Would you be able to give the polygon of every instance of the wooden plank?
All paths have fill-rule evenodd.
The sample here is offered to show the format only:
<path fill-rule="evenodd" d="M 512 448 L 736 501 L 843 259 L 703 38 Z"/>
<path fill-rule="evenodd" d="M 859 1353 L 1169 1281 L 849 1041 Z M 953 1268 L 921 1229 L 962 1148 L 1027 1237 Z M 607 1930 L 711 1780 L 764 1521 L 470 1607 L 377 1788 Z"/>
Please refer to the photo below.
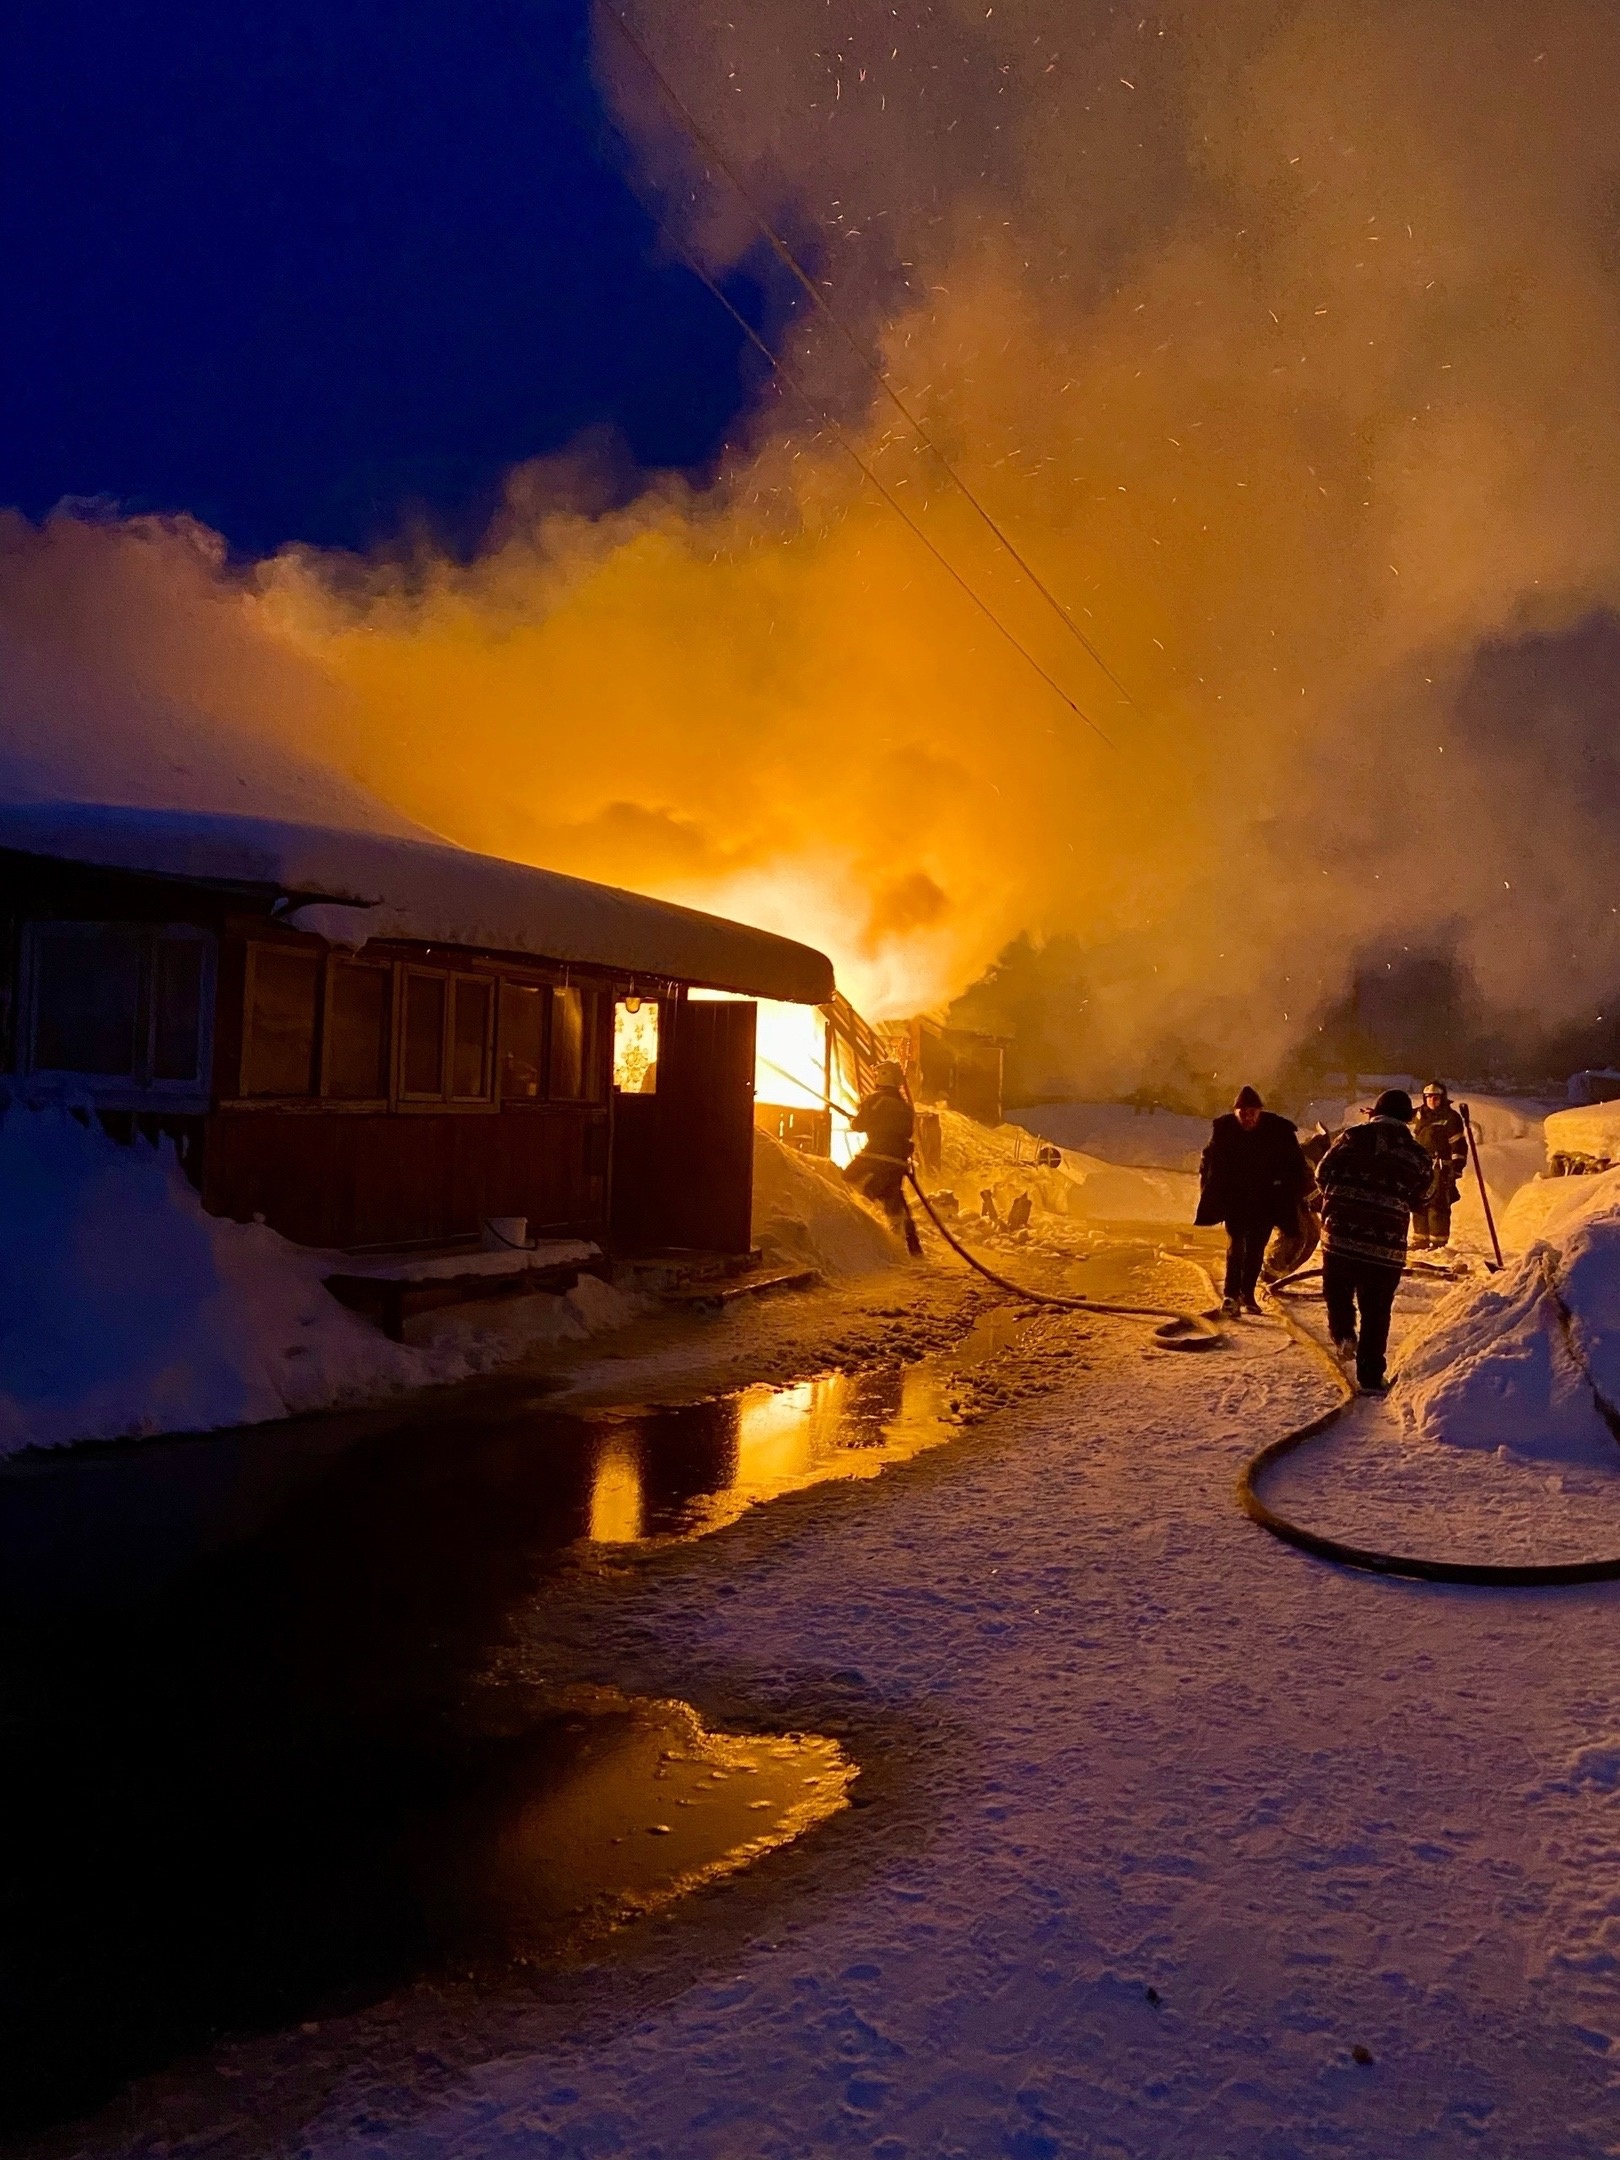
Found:
<path fill-rule="evenodd" d="M 823 1278 L 815 1268 L 777 1270 L 761 1274 L 719 1278 L 706 1282 L 682 1285 L 661 1293 L 665 1302 L 692 1307 L 719 1307 L 744 1297 L 774 1290 L 800 1289 L 818 1286 Z"/>

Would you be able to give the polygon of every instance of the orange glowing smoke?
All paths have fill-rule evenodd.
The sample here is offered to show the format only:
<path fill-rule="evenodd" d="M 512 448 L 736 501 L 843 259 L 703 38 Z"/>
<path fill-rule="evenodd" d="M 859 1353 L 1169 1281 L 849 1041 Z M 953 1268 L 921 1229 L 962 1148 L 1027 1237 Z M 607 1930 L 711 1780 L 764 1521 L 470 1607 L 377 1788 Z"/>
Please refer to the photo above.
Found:
<path fill-rule="evenodd" d="M 784 343 L 887 482 L 1114 742 L 1110 749 L 1054 700 L 789 397 L 770 392 L 711 490 L 658 486 L 627 510 L 579 512 L 590 456 L 516 474 L 500 529 L 470 567 L 418 550 L 373 562 L 296 551 L 237 576 L 182 530 L 112 524 L 14 535 L 0 562 L 0 624 L 60 668 L 193 701 L 253 743 L 275 740 L 341 768 L 409 816 L 460 840 L 732 913 L 825 946 L 854 1002 L 874 1018 L 936 1004 L 967 985 L 1017 933 L 1078 935 L 1094 993 L 1078 1028 L 1094 1085 L 1122 1085 L 1166 1033 L 1241 1048 L 1257 1070 L 1298 1031 L 1364 940 L 1444 926 L 1496 998 L 1563 1012 L 1620 976 L 1620 952 L 1587 785 L 1551 742 L 1472 745 L 1453 728 L 1450 692 L 1480 639 L 1563 623 L 1620 597 L 1614 97 L 1620 86 L 1620 21 L 1585 0 L 1276 6 L 1187 0 L 1151 16 L 1053 0 L 913 12 L 851 0 L 783 0 L 729 13 L 705 0 L 640 0 L 633 19 L 682 94 L 813 260 L 833 300 L 1136 693 L 1127 708 L 1023 584 L 825 330 L 799 322 Z M 720 266 L 755 239 L 614 45 L 603 73 L 673 230 Z"/>

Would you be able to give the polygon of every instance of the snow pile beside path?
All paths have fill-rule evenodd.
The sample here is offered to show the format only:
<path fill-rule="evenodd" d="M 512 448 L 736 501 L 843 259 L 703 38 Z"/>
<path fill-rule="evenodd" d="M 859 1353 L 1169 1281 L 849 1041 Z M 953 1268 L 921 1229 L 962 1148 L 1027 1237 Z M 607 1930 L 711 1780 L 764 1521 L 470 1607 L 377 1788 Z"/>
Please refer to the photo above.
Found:
<path fill-rule="evenodd" d="M 792 1151 L 771 1135 L 756 1130 L 754 1162 L 753 1238 L 774 1263 L 817 1268 L 827 1274 L 853 1276 L 899 1263 L 904 1257 L 903 1247 L 873 1211 L 858 1200 L 833 1164 Z"/>
<path fill-rule="evenodd" d="M 1198 1188 L 1196 1176 L 1121 1165 L 1065 1148 L 1060 1168 L 1041 1168 L 1033 1161 L 1039 1140 L 1020 1125 L 1005 1125 L 992 1130 L 948 1109 L 940 1111 L 942 1146 L 941 1169 L 935 1182 L 954 1191 L 964 1215 L 978 1215 L 982 1191 L 990 1189 L 1002 1216 L 1021 1193 L 1027 1193 L 1037 1210 L 1051 1215 L 1110 1221 L 1192 1224 Z"/>
<path fill-rule="evenodd" d="M 1620 1404 L 1620 1172 L 1599 1178 L 1556 1181 L 1573 1189 L 1537 1240 L 1501 1274 L 1465 1285 L 1441 1303 L 1424 1333 L 1409 1345 L 1401 1361 L 1398 1398 L 1408 1422 L 1427 1438 L 1462 1447 L 1510 1449 L 1515 1454 L 1553 1461 L 1615 1464 L 1617 1444 L 1595 1402 L 1583 1364 L 1606 1401 Z M 1571 1316 L 1566 1333 L 1559 1301 Z"/>
<path fill-rule="evenodd" d="M 1588 1214 L 1620 1208 L 1620 1169 L 1594 1176 L 1537 1177 L 1519 1189 L 1502 1216 L 1499 1225 L 1504 1250 L 1523 1254 L 1539 1241 L 1556 1242 L 1561 1235 Z"/>
<path fill-rule="evenodd" d="M 1620 1102 L 1611 1101 L 1555 1111 L 1544 1120 L 1545 1143 L 1549 1156 L 1556 1151 L 1613 1163 L 1620 1162 Z"/>
<path fill-rule="evenodd" d="M 1127 1103 L 1054 1102 L 1019 1108 L 1016 1123 L 1030 1132 L 1078 1154 L 1114 1165 L 1195 1173 L 1210 1134 L 1211 1120 L 1159 1110 L 1142 1111 Z"/>
<path fill-rule="evenodd" d="M 472 1322 L 441 1320 L 424 1347 L 397 1345 L 336 1303 L 322 1284 L 332 1258 L 297 1248 L 264 1226 L 233 1223 L 207 1214 L 168 1144 L 121 1146 L 66 1111 L 12 1108 L 0 1117 L 0 1453 L 83 1440 L 227 1427 L 342 1405 L 489 1369 L 539 1343 L 623 1323 L 633 1308 L 604 1284 L 583 1281 L 568 1299 L 535 1298 Z"/>

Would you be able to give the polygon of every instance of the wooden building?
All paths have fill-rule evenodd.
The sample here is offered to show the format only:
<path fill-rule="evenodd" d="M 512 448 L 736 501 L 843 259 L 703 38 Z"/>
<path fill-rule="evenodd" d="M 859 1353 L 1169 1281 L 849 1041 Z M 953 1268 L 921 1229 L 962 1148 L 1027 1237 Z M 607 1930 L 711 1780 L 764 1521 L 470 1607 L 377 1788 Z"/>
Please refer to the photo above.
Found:
<path fill-rule="evenodd" d="M 1004 1066 L 1008 1037 L 955 1028 L 924 1016 L 912 1021 L 903 1029 L 892 1030 L 897 1053 L 908 1067 L 914 1096 L 918 1102 L 946 1105 L 991 1128 L 999 1126 L 1004 1117 Z"/>
<path fill-rule="evenodd" d="M 819 1004 L 833 995 L 831 963 L 811 948 L 712 916 L 424 840 L 198 812 L 54 803 L 0 807 L 0 1068 L 21 1100 L 67 1099 L 93 1110 L 114 1133 L 170 1134 L 207 1208 L 325 1249 L 430 1243 L 475 1235 L 491 1217 L 526 1218 L 532 1234 L 586 1236 L 620 1251 L 747 1249 L 751 1195 L 755 997 Z M 689 1000 L 694 987 L 731 993 L 727 1000 Z"/>

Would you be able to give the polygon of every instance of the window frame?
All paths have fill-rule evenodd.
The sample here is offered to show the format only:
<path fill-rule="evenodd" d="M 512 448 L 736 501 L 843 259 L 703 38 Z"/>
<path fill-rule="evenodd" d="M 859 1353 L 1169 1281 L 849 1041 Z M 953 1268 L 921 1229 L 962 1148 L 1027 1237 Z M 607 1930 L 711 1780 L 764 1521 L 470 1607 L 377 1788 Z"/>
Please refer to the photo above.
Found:
<path fill-rule="evenodd" d="M 324 1032 L 326 971 L 322 951 L 286 940 L 260 938 L 247 940 L 243 966 L 240 1041 L 236 1063 L 236 1100 L 253 1107 L 302 1106 L 319 1105 L 323 1100 L 321 1088 L 324 1077 L 325 1043 Z M 251 1023 L 258 956 L 264 950 L 313 958 L 316 964 L 311 1055 L 312 1086 L 300 1093 L 248 1093 L 247 1086 Z"/>
<path fill-rule="evenodd" d="M 445 1090 L 448 1079 L 451 999 L 450 969 L 421 965 L 413 961 L 396 962 L 397 994 L 394 1033 L 395 1038 L 393 1088 L 394 1101 L 399 1109 L 443 1108 L 446 1102 Z M 414 978 L 438 980 L 445 987 L 441 1013 L 439 1086 L 436 1091 L 417 1091 L 407 1087 L 407 1052 L 406 1033 L 411 982 Z"/>
<path fill-rule="evenodd" d="M 569 973 L 505 964 L 498 958 L 420 959 L 395 947 L 370 957 L 311 941 L 278 936 L 256 925 L 242 927 L 240 1042 L 234 1044 L 236 1093 L 222 1097 L 221 1106 L 237 1111 L 387 1115 L 537 1113 L 556 1111 L 607 1113 L 611 1096 L 611 1012 L 622 987 L 607 978 L 578 979 Z M 319 964 L 313 1089 L 308 1095 L 247 1097 L 240 1089 L 246 1073 L 254 953 L 266 947 L 309 951 Z M 367 965 L 389 976 L 388 1087 L 386 1097 L 339 1097 L 330 1094 L 331 1009 L 337 968 Z M 405 1024 L 410 978 L 431 978 L 446 985 L 440 1090 L 431 1094 L 405 1088 Z M 505 1093 L 503 1001 L 506 988 L 536 993 L 542 1002 L 540 1091 L 533 1097 Z M 485 1092 L 478 1096 L 454 1096 L 454 1037 L 457 985 L 475 982 L 488 994 L 484 1038 Z M 555 994 L 570 989 L 582 997 L 584 1027 L 580 1096 L 561 1096 L 551 1093 Z"/>
<path fill-rule="evenodd" d="M 534 1113 L 546 1110 L 551 1104 L 549 1089 L 553 981 L 547 977 L 517 973 L 504 967 L 492 978 L 496 982 L 494 1063 L 495 1097 L 498 1109 Z M 532 1096 L 506 1093 L 505 1064 L 507 1048 L 504 1016 L 507 990 L 531 993 L 537 998 L 540 1024 L 536 1093 Z"/>
<path fill-rule="evenodd" d="M 454 1112 L 458 1114 L 493 1113 L 499 1109 L 497 1079 L 499 980 L 497 972 L 396 960 L 395 1041 L 392 1108 L 406 1112 Z M 407 1089 L 405 1034 L 410 981 L 413 977 L 439 980 L 445 987 L 440 1048 L 441 1054 L 439 1086 L 435 1093 Z M 488 991 L 484 1035 L 484 1092 L 476 1096 L 457 1096 L 452 1092 L 454 1079 L 455 1015 L 457 984 L 464 980 L 476 981 Z"/>
<path fill-rule="evenodd" d="M 460 1110 L 498 1108 L 498 1082 L 495 1064 L 497 1049 L 500 976 L 465 969 L 452 973 L 446 1017 L 444 1075 L 446 1105 Z M 475 982 L 486 994 L 483 1036 L 483 1090 L 475 1095 L 455 1094 L 455 1057 L 458 1039 L 457 1032 L 458 1009 L 462 985 Z"/>
<path fill-rule="evenodd" d="M 385 1112 L 393 1106 L 396 1097 L 399 1054 L 400 964 L 392 960 L 368 961 L 351 952 L 330 948 L 321 957 L 321 976 L 318 1003 L 319 1038 L 316 1059 L 318 1086 L 311 1099 L 323 1108 L 339 1114 Z M 347 967 L 364 970 L 386 978 L 388 1001 L 387 1022 L 382 1046 L 383 1086 L 381 1093 L 367 1096 L 341 1096 L 331 1093 L 332 1012 L 335 986 L 340 970 Z"/>
<path fill-rule="evenodd" d="M 219 941 L 212 929 L 193 923 L 106 917 L 41 916 L 28 919 L 23 928 L 24 1026 L 19 1032 L 17 1066 L 20 1073 L 74 1087 L 108 1108 L 207 1110 L 212 1098 L 215 1016 Z M 133 933 L 138 947 L 132 1071 L 127 1074 L 95 1074 L 39 1063 L 37 1055 L 41 982 L 40 935 L 65 931 L 87 936 L 110 931 Z M 197 1069 L 191 1079 L 158 1078 L 155 1073 L 158 1014 L 155 994 L 157 947 L 166 942 L 194 943 L 201 951 L 197 1015 Z"/>

